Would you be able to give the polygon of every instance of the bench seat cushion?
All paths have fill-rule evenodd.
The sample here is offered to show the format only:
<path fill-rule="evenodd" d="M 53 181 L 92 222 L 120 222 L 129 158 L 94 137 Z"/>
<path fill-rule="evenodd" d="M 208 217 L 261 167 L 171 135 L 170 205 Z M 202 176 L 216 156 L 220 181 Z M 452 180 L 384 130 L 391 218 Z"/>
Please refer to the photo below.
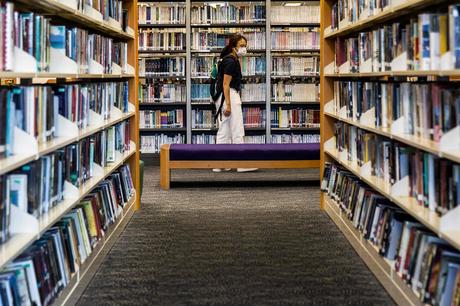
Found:
<path fill-rule="evenodd" d="M 220 144 L 216 145 L 198 144 L 172 144 L 170 147 L 170 160 L 175 161 L 195 161 L 206 160 L 210 161 L 223 160 L 229 160 L 233 161 L 238 160 L 313 160 L 320 160 L 320 143 L 316 144 Z"/>

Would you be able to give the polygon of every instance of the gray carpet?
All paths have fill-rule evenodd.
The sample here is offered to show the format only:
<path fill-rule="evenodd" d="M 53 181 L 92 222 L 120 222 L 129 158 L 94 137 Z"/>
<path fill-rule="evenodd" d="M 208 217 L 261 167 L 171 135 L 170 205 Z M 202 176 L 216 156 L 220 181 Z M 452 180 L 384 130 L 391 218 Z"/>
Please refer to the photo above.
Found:
<path fill-rule="evenodd" d="M 319 191 L 318 182 L 306 182 L 310 178 L 318 177 L 318 171 L 281 170 L 267 170 L 254 173 L 212 173 L 208 171 L 194 170 L 173 172 L 173 181 L 183 181 L 167 192 L 158 189 L 158 168 L 145 168 L 145 178 L 142 210 L 135 215 L 103 263 L 79 301 L 79 305 L 356 305 L 394 305 L 394 303 L 329 218 L 319 210 Z M 207 181 L 196 185 L 191 183 L 195 180 Z M 253 183 L 255 179 L 266 181 L 261 183 Z"/>

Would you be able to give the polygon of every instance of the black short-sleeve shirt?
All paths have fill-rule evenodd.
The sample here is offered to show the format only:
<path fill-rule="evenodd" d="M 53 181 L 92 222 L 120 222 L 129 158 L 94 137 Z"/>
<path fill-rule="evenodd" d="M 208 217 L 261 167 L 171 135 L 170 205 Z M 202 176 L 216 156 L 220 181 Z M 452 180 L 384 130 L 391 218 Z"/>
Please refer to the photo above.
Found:
<path fill-rule="evenodd" d="M 230 83 L 230 87 L 238 91 L 240 91 L 241 87 L 242 79 L 241 67 L 239 61 L 233 56 L 226 56 L 222 61 L 221 66 L 222 64 L 222 68 L 223 74 L 231 75 L 232 79 Z"/>

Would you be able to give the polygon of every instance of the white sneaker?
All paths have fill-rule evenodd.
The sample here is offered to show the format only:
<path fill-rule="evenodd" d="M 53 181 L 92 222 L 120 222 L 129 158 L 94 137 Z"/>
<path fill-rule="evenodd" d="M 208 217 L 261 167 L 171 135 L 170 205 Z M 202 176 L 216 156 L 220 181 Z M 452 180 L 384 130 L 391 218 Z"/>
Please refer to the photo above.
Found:
<path fill-rule="evenodd" d="M 239 168 L 238 167 L 237 172 L 241 173 L 246 172 L 251 172 L 256 171 L 259 169 L 257 168 Z"/>
<path fill-rule="evenodd" d="M 219 168 L 215 168 L 211 170 L 214 172 L 219 173 L 225 171 L 223 172 L 227 172 L 231 170 L 230 168 L 221 169 Z"/>

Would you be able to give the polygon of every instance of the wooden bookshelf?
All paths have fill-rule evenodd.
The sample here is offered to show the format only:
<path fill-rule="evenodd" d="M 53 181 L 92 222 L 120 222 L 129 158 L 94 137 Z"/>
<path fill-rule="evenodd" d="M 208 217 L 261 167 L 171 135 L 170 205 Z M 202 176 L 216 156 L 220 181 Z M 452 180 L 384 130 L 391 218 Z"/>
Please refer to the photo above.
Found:
<path fill-rule="evenodd" d="M 116 41 L 126 42 L 128 47 L 128 70 L 133 73 L 103 74 L 77 74 L 35 73 L 0 72 L 1 85 L 14 85 L 19 84 L 26 86 L 37 84 L 52 84 L 85 83 L 107 81 L 128 81 L 129 91 L 128 99 L 130 102 L 127 113 L 114 109 L 107 120 L 88 121 L 90 125 L 82 129 L 76 130 L 73 136 L 61 136 L 37 145 L 38 150 L 34 153 L 17 154 L 0 160 L 0 175 L 4 175 L 39 158 L 122 122 L 129 121 L 131 142 L 130 149 L 122 154 L 116 153 L 116 160 L 105 167 L 94 166 L 97 170 L 92 178 L 86 181 L 72 193 L 72 197 L 65 193 L 65 198 L 54 207 L 50 208 L 48 212 L 37 218 L 38 226 L 36 230 L 27 233 L 13 234 L 10 239 L 0 246 L 0 269 L 12 261 L 38 239 L 51 227 L 72 209 L 102 181 L 125 164 L 129 164 L 135 191 L 126 204 L 121 214 L 92 251 L 90 256 L 75 274 L 70 283 L 61 293 L 54 305 L 62 305 L 75 298 L 75 292 L 84 290 L 88 280 L 95 273 L 93 264 L 97 258 L 101 259 L 116 238 L 130 219 L 135 210 L 140 209 L 140 197 L 136 192 L 140 190 L 139 155 L 139 134 L 138 123 L 139 111 L 137 93 L 138 76 L 137 33 L 137 0 L 123 0 L 123 5 L 128 11 L 128 31 L 123 31 L 119 22 L 100 20 L 85 14 L 55 0 L 17 0 L 14 4 L 16 8 L 30 11 L 45 15 L 51 19 L 53 23 L 70 25 L 86 29 L 92 32 L 112 38 Z"/>
<path fill-rule="evenodd" d="M 375 134 L 379 135 L 457 163 L 460 163 L 460 150 L 455 152 L 443 152 L 437 142 L 410 135 L 393 133 L 390 128 L 380 128 L 341 116 L 334 108 L 334 82 L 342 80 L 359 80 L 392 81 L 399 82 L 419 80 L 436 81 L 457 81 L 460 76 L 460 70 L 412 71 L 392 71 L 361 73 L 334 73 L 331 69 L 335 60 L 335 42 L 337 37 L 357 35 L 361 31 L 374 29 L 384 24 L 390 24 L 403 16 L 416 16 L 426 8 L 445 3 L 449 1 L 421 0 L 396 1 L 391 5 L 372 17 L 361 19 L 338 30 L 331 31 L 332 7 L 337 0 L 321 0 L 321 23 L 320 92 L 320 101 L 321 123 L 320 127 L 321 141 L 321 179 L 322 179 L 325 163 L 329 162 L 340 165 L 378 193 L 398 206 L 415 219 L 438 236 L 446 241 L 456 249 L 460 251 L 460 229 L 446 229 L 441 226 L 443 217 L 419 204 L 416 198 L 409 196 L 399 196 L 394 193 L 391 185 L 378 177 L 371 175 L 354 161 L 349 161 L 346 152 L 338 152 L 335 145 L 334 124 L 338 122 L 342 122 Z M 323 192 L 321 196 L 321 207 L 331 218 L 348 239 L 359 255 L 369 267 L 396 302 L 401 305 L 422 305 L 420 300 L 394 270 L 394 263 L 385 260 L 375 249 L 359 232 L 340 210 L 339 204 Z"/>

